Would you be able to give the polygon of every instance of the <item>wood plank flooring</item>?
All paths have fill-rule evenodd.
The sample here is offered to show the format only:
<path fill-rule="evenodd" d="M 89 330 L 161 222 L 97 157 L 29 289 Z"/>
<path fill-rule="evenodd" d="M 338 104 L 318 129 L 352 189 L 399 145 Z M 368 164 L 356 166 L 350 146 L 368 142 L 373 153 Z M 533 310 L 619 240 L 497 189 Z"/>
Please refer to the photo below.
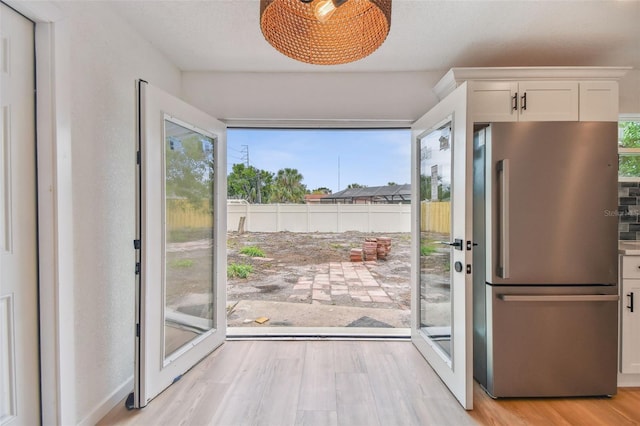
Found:
<path fill-rule="evenodd" d="M 465 425 L 474 424 L 507 425 L 640 425 L 640 389 L 622 389 L 614 398 L 522 399 L 492 400 L 476 385 L 474 389 L 475 409 L 466 413 L 410 342 L 372 341 L 230 341 L 214 352 L 143 409 L 127 411 L 122 401 L 98 425 L 214 425 L 218 426 L 265 425 L 380 426 L 403 425 Z"/>

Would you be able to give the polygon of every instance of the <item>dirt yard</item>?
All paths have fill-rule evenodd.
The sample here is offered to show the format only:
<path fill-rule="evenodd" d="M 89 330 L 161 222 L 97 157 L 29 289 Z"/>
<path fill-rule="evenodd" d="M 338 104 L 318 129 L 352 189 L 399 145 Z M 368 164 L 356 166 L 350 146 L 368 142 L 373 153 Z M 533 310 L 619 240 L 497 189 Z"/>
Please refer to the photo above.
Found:
<path fill-rule="evenodd" d="M 232 233 L 227 234 L 227 266 L 230 271 L 237 267 L 251 270 L 246 277 L 228 276 L 227 284 L 228 325 L 232 327 L 254 327 L 262 325 L 254 321 L 262 316 L 268 318 L 267 326 L 298 326 L 409 327 L 411 295 L 410 284 L 410 260 L 411 238 L 409 233 L 366 233 L 356 232 L 334 233 Z M 168 247 L 168 280 L 176 285 L 167 287 L 167 306 L 177 311 L 207 318 L 211 317 L 210 306 L 211 296 L 210 289 L 211 265 L 206 260 L 212 253 L 211 239 L 203 239 L 204 235 L 178 235 Z M 436 243 L 441 235 L 422 236 L 428 252 L 422 261 L 422 276 L 436 285 L 423 288 L 423 303 L 446 304 L 448 297 L 448 285 L 441 285 L 432 278 L 448 274 L 448 247 Z M 391 238 L 391 249 L 387 259 L 363 262 L 349 262 L 350 249 L 361 248 L 366 237 L 383 237 Z M 242 250 L 248 248 L 261 253 L 242 254 Z"/>
<path fill-rule="evenodd" d="M 229 299 L 288 301 L 293 292 L 294 285 L 303 277 L 311 277 L 319 273 L 322 266 L 334 262 L 348 262 L 350 249 L 361 247 L 365 237 L 376 237 L 375 233 L 348 232 L 342 233 L 301 233 L 280 232 L 276 233 L 230 233 L 228 237 L 227 250 L 228 264 L 250 264 L 254 270 L 247 279 L 237 278 L 228 278 L 227 290 Z M 392 245 L 388 259 L 365 263 L 371 274 L 392 298 L 397 309 L 409 309 L 410 303 L 410 233 L 385 233 L 378 236 L 391 237 Z M 264 258 L 248 256 L 240 253 L 241 248 L 251 246 L 260 248 L 265 254 Z M 352 306 L 371 306 L 371 303 L 352 301 Z"/>

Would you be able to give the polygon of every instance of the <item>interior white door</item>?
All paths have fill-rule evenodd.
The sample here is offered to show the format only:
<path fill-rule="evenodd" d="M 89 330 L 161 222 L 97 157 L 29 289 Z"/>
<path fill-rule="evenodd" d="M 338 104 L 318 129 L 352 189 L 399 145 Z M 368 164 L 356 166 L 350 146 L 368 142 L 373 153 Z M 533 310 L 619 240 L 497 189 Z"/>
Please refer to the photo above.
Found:
<path fill-rule="evenodd" d="M 142 407 L 204 357 L 224 342 L 226 329 L 226 125 L 144 81 L 138 81 L 139 116 L 138 191 L 138 223 L 135 244 L 137 256 L 138 288 L 135 385 L 132 406 Z M 188 224 L 177 223 L 171 215 L 177 209 L 193 213 L 199 219 Z"/>
<path fill-rule="evenodd" d="M 471 238 L 472 212 L 472 144 L 466 144 L 471 130 L 467 120 L 467 88 L 465 83 L 412 125 L 412 188 L 415 188 L 412 197 L 413 220 L 412 225 L 412 341 L 466 410 L 473 408 L 472 311 Z"/>
<path fill-rule="evenodd" d="M 3 199 L 0 208 L 0 399 L 0 425 L 31 425 L 40 423 L 40 384 L 39 379 L 37 245 L 35 126 L 34 41 L 34 24 L 5 5 L 0 3 L 0 64 L 1 70 L 0 115 L 0 190 Z"/>

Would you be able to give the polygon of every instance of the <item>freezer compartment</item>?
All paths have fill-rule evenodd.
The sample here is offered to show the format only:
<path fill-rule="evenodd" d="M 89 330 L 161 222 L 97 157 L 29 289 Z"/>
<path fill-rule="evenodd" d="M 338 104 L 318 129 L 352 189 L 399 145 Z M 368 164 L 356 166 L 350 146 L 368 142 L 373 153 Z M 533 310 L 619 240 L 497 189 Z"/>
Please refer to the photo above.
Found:
<path fill-rule="evenodd" d="M 617 313 L 618 299 L 617 286 L 561 287 L 504 287 L 487 285 L 487 309 L 487 378 L 485 388 L 493 397 L 554 397 L 616 394 L 617 385 Z"/>

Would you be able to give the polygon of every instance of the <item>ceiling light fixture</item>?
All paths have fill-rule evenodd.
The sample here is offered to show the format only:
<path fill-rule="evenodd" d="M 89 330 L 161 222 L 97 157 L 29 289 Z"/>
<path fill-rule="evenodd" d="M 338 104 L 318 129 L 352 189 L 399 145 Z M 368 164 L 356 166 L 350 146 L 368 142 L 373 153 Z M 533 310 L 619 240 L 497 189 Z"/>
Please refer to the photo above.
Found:
<path fill-rule="evenodd" d="M 330 65 L 349 63 L 363 58 L 374 52 L 385 40 L 389 32 L 391 21 L 391 0 L 261 0 L 260 19 L 261 30 L 266 40 L 276 49 L 285 55 L 297 60 L 311 64 Z"/>

